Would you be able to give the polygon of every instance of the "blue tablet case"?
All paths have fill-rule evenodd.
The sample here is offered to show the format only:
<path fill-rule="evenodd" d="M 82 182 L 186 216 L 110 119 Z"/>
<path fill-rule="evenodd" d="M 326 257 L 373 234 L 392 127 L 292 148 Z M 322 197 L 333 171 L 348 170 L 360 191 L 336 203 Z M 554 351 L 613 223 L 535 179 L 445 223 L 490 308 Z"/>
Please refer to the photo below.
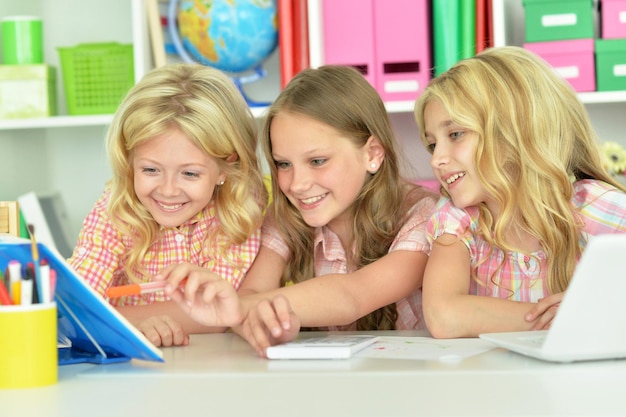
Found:
<path fill-rule="evenodd" d="M 88 362 L 93 363 L 108 363 L 128 361 L 134 359 L 163 362 L 162 352 L 150 342 L 80 276 L 76 273 L 62 257 L 39 242 L 38 247 L 40 260 L 45 258 L 58 275 L 55 291 L 55 301 L 57 305 L 59 340 L 69 340 L 71 347 L 59 347 L 58 358 L 60 365 Z M 4 272 L 10 260 L 16 260 L 23 264 L 33 261 L 30 240 L 0 233 L 0 268 Z"/>

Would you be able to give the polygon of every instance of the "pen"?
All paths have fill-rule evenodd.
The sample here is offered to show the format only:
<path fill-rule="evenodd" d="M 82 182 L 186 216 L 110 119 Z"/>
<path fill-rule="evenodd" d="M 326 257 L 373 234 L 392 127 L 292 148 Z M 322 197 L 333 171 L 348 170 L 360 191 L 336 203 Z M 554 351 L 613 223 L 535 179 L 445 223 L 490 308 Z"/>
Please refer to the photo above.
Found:
<path fill-rule="evenodd" d="M 106 296 L 109 298 L 119 298 L 119 297 L 135 295 L 150 293 L 159 291 L 164 289 L 167 283 L 166 281 L 158 281 L 154 282 L 151 282 L 139 284 L 133 284 L 111 287 L 106 291 Z M 187 280 L 185 278 L 178 286 L 183 286 Z"/>
<path fill-rule="evenodd" d="M 38 281 L 38 276 L 35 271 L 36 271 L 36 267 L 32 262 L 28 262 L 26 266 L 25 273 L 25 278 L 30 281 L 32 286 L 31 295 L 31 303 L 36 304 L 42 302 L 39 294 L 40 288 L 40 284 Z"/>
<path fill-rule="evenodd" d="M 55 269 L 50 268 L 50 301 L 53 301 L 55 296 L 55 292 L 57 280 L 57 274 Z"/>
<path fill-rule="evenodd" d="M 14 304 L 21 304 L 21 282 L 22 278 L 21 271 L 21 264 L 15 260 L 11 260 L 8 264 L 7 272 L 9 276 L 9 287 L 8 289 L 13 300 Z"/>
<path fill-rule="evenodd" d="M 14 304 L 8 291 L 6 287 L 3 279 L 0 279 L 0 304 L 3 305 L 12 305 Z"/>
<path fill-rule="evenodd" d="M 33 298 L 33 282 L 32 275 L 27 272 L 24 277 L 21 281 L 21 286 L 20 284 L 21 289 L 20 304 L 23 305 L 28 305 L 32 304 Z"/>
<path fill-rule="evenodd" d="M 51 289 L 50 266 L 46 260 L 42 258 L 40 266 L 39 285 L 40 303 L 46 303 L 52 301 L 51 293 Z"/>

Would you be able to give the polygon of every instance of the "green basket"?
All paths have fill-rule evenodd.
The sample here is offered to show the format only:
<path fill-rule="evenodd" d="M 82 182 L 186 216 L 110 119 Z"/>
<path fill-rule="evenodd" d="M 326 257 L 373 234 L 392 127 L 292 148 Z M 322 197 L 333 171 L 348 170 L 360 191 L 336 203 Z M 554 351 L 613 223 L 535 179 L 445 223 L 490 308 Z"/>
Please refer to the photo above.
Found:
<path fill-rule="evenodd" d="M 114 113 L 127 92 L 134 84 L 133 44 L 103 43 L 90 43 L 88 44 L 80 44 L 74 47 L 58 47 L 60 58 L 68 115 L 109 114 Z"/>

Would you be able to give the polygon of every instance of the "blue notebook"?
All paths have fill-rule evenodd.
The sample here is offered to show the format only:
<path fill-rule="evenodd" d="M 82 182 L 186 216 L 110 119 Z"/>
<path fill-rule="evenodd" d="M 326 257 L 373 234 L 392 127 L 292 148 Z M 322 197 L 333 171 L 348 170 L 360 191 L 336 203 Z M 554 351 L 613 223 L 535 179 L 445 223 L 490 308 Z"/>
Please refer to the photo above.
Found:
<path fill-rule="evenodd" d="M 107 363 L 128 361 L 134 359 L 163 362 L 162 352 L 157 348 L 139 331 L 131 324 L 81 277 L 69 265 L 59 254 L 39 242 L 38 247 L 40 259 L 46 259 L 50 265 L 57 273 L 55 296 L 58 314 L 58 338 L 61 343 L 58 354 L 60 365 L 86 362 L 93 363 Z M 23 264 L 33 261 L 30 240 L 0 233 L 0 268 L 4 272 L 10 260 L 16 260 Z"/>

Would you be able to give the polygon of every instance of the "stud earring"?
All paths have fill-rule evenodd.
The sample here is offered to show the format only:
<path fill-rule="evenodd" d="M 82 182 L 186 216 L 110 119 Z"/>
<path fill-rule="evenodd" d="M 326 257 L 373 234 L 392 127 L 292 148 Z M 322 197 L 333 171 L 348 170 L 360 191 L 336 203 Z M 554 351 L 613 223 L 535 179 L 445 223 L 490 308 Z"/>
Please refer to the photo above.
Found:
<path fill-rule="evenodd" d="M 218 185 L 222 186 L 223 184 L 224 186 L 225 181 L 223 180 L 222 179 Z"/>
<path fill-rule="evenodd" d="M 370 166 L 371 169 L 375 169 L 376 167 L 376 163 L 371 163 Z"/>

